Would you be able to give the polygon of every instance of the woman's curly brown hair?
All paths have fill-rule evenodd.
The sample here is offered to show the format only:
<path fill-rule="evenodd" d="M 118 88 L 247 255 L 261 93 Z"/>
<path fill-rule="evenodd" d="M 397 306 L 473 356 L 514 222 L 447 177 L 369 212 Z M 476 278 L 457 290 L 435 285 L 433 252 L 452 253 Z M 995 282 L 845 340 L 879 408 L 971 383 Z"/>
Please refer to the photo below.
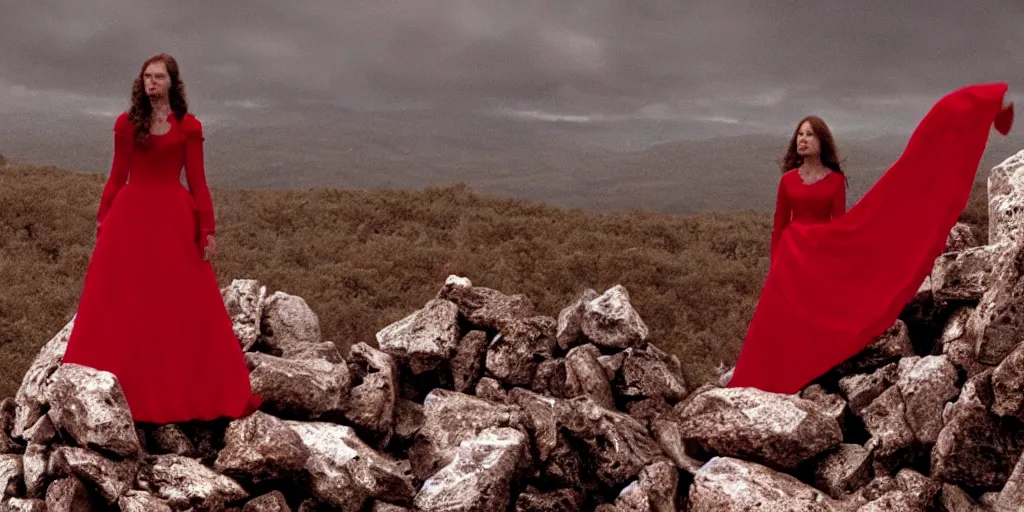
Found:
<path fill-rule="evenodd" d="M 143 76 L 147 67 L 154 62 L 164 62 L 171 81 L 168 93 L 170 107 L 176 118 L 180 122 L 188 111 L 188 106 L 184 83 L 181 79 L 178 65 L 176 61 L 170 54 L 162 53 L 152 56 L 143 63 L 138 76 L 133 83 L 131 98 L 131 106 L 129 112 L 129 118 L 134 127 L 135 140 L 137 144 L 144 145 L 151 129 L 153 108 L 145 89 Z"/>
<path fill-rule="evenodd" d="M 780 169 L 783 173 L 796 168 L 803 164 L 803 159 L 797 152 L 797 136 L 801 127 L 805 122 L 809 122 L 814 133 L 818 137 L 820 144 L 820 160 L 825 167 L 844 176 L 845 181 L 846 176 L 842 168 L 838 150 L 833 135 L 827 124 L 819 116 L 807 116 L 798 123 L 790 140 L 785 154 L 780 162 Z"/>

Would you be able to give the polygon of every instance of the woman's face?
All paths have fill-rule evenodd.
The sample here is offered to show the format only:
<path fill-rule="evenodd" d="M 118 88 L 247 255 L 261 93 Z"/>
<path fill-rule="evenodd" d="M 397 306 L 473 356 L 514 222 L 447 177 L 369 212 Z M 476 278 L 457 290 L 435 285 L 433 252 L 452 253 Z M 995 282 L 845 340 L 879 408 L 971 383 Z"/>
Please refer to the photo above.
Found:
<path fill-rule="evenodd" d="M 171 81 L 165 62 L 157 61 L 148 65 L 144 71 L 143 78 L 146 94 L 152 98 L 161 98 L 167 96 Z"/>
<path fill-rule="evenodd" d="M 802 157 L 815 156 L 820 155 L 820 142 L 809 121 L 805 121 L 799 128 L 797 132 L 796 144 L 797 154 Z"/>

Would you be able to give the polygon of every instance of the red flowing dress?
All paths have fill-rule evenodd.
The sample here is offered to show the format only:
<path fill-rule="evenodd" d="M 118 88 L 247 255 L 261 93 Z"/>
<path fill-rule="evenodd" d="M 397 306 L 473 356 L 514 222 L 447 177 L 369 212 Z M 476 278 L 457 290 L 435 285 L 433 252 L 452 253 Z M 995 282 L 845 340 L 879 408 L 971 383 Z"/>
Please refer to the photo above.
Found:
<path fill-rule="evenodd" d="M 846 210 L 845 178 L 842 174 L 830 171 L 820 180 L 807 184 L 800 176 L 796 168 L 783 174 L 779 183 L 771 242 L 771 258 L 773 262 L 781 236 L 790 223 L 803 223 L 812 224 L 828 222 L 843 215 Z"/>
<path fill-rule="evenodd" d="M 804 186 L 793 172 L 784 177 L 779 189 L 787 191 L 785 207 L 803 213 L 810 222 L 792 222 L 773 234 L 772 263 L 735 368 L 729 387 L 752 387 L 771 392 L 792 394 L 859 352 L 893 324 L 933 268 L 934 259 L 944 251 L 946 238 L 966 206 L 992 126 L 1005 136 L 1011 130 L 1013 109 L 1002 109 L 1007 83 L 991 83 L 965 87 L 943 96 L 920 121 L 902 155 L 850 211 L 826 222 L 813 222 L 824 219 L 826 188 L 839 185 L 839 176 L 832 176 L 820 183 Z"/>
<path fill-rule="evenodd" d="M 63 362 L 78 364 L 113 373 L 117 377 L 136 421 L 159 424 L 241 417 L 253 411 L 261 401 L 251 392 L 248 368 L 221 295 L 211 263 L 202 259 L 207 234 L 215 233 L 212 199 L 205 180 L 202 125 L 191 113 L 179 120 L 172 114 L 167 118 L 172 128 L 164 135 L 149 135 L 145 146 L 136 144 L 128 113 L 121 113 L 114 125 L 114 154 L 111 172 L 101 197 L 98 213 L 97 240 L 84 281 L 84 286 Z M 183 166 L 189 189 L 180 183 Z"/>

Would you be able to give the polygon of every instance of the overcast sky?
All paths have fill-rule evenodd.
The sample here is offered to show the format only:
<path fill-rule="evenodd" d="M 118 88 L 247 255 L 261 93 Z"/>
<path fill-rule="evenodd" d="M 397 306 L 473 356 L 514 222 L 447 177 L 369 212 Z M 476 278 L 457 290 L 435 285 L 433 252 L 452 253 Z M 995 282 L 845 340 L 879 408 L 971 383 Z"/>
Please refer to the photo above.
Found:
<path fill-rule="evenodd" d="M 177 56 L 194 105 L 275 108 L 324 102 L 352 108 L 441 107 L 574 122 L 630 118 L 645 118 L 766 125 L 812 112 L 828 115 L 838 130 L 917 121 L 925 108 L 946 91 L 974 82 L 1010 81 L 1012 95 L 1024 90 L 1024 0 L 821 1 L 641 0 L 248 0 L 244 1 L 170 0 L 3 0 L 0 24 L 0 111 L 64 109 L 94 111 L 125 108 L 130 84 L 144 58 L 163 50 Z"/>

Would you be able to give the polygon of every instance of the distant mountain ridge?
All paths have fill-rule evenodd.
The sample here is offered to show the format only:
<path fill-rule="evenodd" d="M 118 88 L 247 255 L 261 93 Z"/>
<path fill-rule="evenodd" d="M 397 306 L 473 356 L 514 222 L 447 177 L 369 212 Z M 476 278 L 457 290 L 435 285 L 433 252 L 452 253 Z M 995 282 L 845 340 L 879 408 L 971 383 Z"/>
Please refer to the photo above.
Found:
<path fill-rule="evenodd" d="M 705 139 L 680 139 L 688 128 L 682 124 L 648 121 L 609 123 L 540 122 L 461 113 L 427 112 L 368 113 L 348 111 L 300 112 L 276 115 L 254 110 L 226 125 L 216 116 L 199 114 L 206 124 L 208 177 L 213 187 L 262 189 L 327 187 L 353 189 L 394 188 L 413 189 L 462 181 L 480 192 L 596 211 L 643 209 L 671 213 L 749 209 L 766 212 L 773 207 L 778 176 L 777 163 L 787 141 L 787 136 L 742 133 L 726 125 Z M 112 118 L 71 114 L 47 118 L 22 114 L 5 114 L 0 122 L 0 152 L 13 161 L 52 165 L 77 171 L 106 173 L 109 168 Z M 909 134 L 901 137 L 851 138 L 837 136 L 850 178 L 849 202 L 855 202 L 901 154 Z M 994 134 L 978 179 L 1014 148 L 1024 146 L 1021 133 L 1004 138 Z"/>

